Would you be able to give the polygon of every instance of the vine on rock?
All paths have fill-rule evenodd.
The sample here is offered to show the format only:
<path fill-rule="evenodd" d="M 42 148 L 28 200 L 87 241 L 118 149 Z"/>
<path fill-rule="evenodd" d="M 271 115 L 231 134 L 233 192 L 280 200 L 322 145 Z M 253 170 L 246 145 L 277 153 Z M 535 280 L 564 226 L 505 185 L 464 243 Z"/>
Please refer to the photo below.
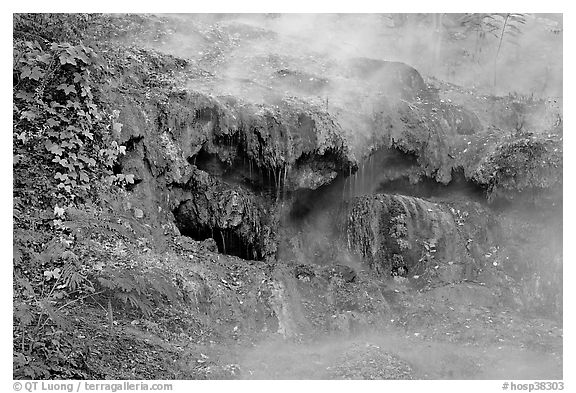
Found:
<path fill-rule="evenodd" d="M 35 42 L 26 41 L 15 45 L 13 64 L 13 89 L 14 97 L 13 110 L 14 122 L 13 135 L 16 165 L 27 158 L 26 151 L 35 151 L 56 166 L 54 176 L 56 189 L 51 193 L 57 204 L 54 210 L 60 212 L 58 205 L 69 205 L 79 199 L 86 199 L 92 186 L 100 181 L 110 184 L 133 183 L 132 175 L 114 175 L 113 167 L 119 156 L 125 153 L 125 147 L 118 144 L 112 137 L 113 133 L 121 130 L 122 124 L 116 122 L 118 111 L 109 112 L 103 109 L 92 86 L 106 75 L 106 66 L 92 49 L 81 44 L 53 43 L 46 48 Z"/>

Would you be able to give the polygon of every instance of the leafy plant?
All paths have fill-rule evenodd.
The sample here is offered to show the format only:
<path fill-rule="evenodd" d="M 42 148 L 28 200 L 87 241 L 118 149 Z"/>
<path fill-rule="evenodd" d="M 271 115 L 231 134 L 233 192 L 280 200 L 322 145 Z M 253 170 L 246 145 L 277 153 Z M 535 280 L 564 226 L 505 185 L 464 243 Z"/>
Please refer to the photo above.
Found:
<path fill-rule="evenodd" d="M 15 150 L 22 153 L 21 157 L 26 157 L 26 152 L 37 149 L 42 146 L 51 162 L 56 165 L 54 178 L 57 182 L 54 197 L 63 205 L 67 205 L 79 198 L 87 198 L 87 192 L 97 180 L 121 184 L 133 182 L 133 178 L 125 175 L 118 177 L 113 172 L 113 167 L 119 156 L 125 153 L 125 147 L 120 145 L 113 139 L 111 130 L 118 131 L 123 126 L 117 122 L 118 111 L 107 112 L 103 110 L 94 93 L 92 87 L 105 72 L 105 65 L 92 49 L 83 45 L 60 44 L 52 43 L 47 49 L 35 42 L 26 41 L 15 46 L 14 51 L 13 77 L 14 102 L 13 106 L 14 124 L 14 142 Z"/>
<path fill-rule="evenodd" d="M 122 306 L 127 306 L 142 313 L 146 316 L 150 316 L 157 305 L 166 304 L 166 302 L 176 302 L 181 296 L 179 290 L 171 281 L 170 277 L 158 269 L 151 269 L 147 271 L 141 271 L 133 269 L 119 269 L 107 268 L 97 275 L 97 280 L 99 289 L 98 293 L 103 293 L 103 296 L 110 300 L 110 309 L 112 306 L 112 299 Z"/>
<path fill-rule="evenodd" d="M 504 14 L 498 14 L 502 19 L 500 32 L 498 46 L 494 59 L 494 81 L 493 86 L 495 91 L 496 87 L 497 65 L 498 56 L 499 56 L 504 38 L 505 36 L 509 36 L 514 37 L 518 36 L 521 32 L 519 25 L 525 24 L 525 16 L 522 14 L 517 14 L 508 13 Z"/>
<path fill-rule="evenodd" d="M 507 39 L 513 42 L 521 33 L 521 25 L 526 24 L 526 19 L 525 14 L 515 13 L 474 13 L 470 14 L 465 14 L 461 19 L 461 24 L 465 27 L 468 32 L 473 32 L 476 36 L 476 40 L 474 56 L 478 62 L 484 45 L 488 36 L 493 36 L 498 40 L 498 44 L 493 61 L 493 88 L 496 89 L 497 63 L 502 47 L 503 42 Z"/>
<path fill-rule="evenodd" d="M 74 42 L 78 40 L 92 27 L 93 27 L 101 16 L 97 14 L 77 13 L 79 14 L 37 13 L 24 13 L 20 14 L 13 14 L 14 35 L 16 39 L 44 42 Z"/>
<path fill-rule="evenodd" d="M 499 47 L 501 47 L 501 43 L 505 36 L 515 37 L 521 34 L 520 25 L 525 24 L 525 14 L 509 14 L 487 13 L 469 13 L 463 15 L 460 19 L 460 24 L 464 27 L 466 32 L 476 35 L 475 46 L 475 56 L 478 61 L 488 37 L 492 36 L 499 40 Z"/>
<path fill-rule="evenodd" d="M 68 209 L 97 198 L 98 188 L 113 184 L 122 186 L 133 182 L 133 175 L 114 173 L 114 168 L 125 149 L 113 138 L 123 127 L 117 120 L 119 112 L 107 107 L 100 98 L 101 87 L 110 81 L 106 62 L 78 39 L 77 30 L 87 28 L 92 17 L 85 15 L 69 15 L 27 14 L 14 16 L 15 26 L 13 58 L 13 129 L 15 226 L 14 247 L 14 375 L 18 378 L 45 378 L 57 376 L 64 378 L 87 378 L 82 372 L 82 353 L 70 327 L 71 322 L 66 316 L 67 308 L 77 302 L 98 295 L 87 277 L 90 266 L 82 262 L 73 247 L 74 237 L 65 222 Z M 69 23 L 72 20 L 85 21 L 86 25 Z M 74 42 L 61 42 L 72 37 Z"/>
<path fill-rule="evenodd" d="M 14 328 L 15 332 L 14 373 L 16 378 L 22 377 L 35 379 L 52 377 L 59 374 L 64 378 L 87 377 L 83 374 L 79 375 L 74 370 L 78 367 L 70 367 L 70 362 L 74 362 L 78 356 L 82 356 L 65 332 L 70 330 L 70 322 L 62 311 L 71 303 L 57 304 L 64 296 L 62 289 L 68 285 L 72 288 L 79 283 L 73 280 L 77 271 L 68 267 L 63 272 L 58 268 L 44 271 L 45 282 L 40 291 L 35 290 L 31 282 L 23 276 L 17 274 L 15 282 L 20 287 L 22 296 L 14 300 Z M 49 291 L 44 290 L 48 287 Z"/>
<path fill-rule="evenodd" d="M 525 132 L 512 137 L 499 145 L 496 151 L 487 161 L 482 164 L 474 178 L 479 184 L 486 184 L 489 200 L 493 200 L 495 196 L 505 196 L 511 198 L 516 194 L 527 190 L 536 191 L 543 189 L 557 187 L 562 183 L 562 137 L 552 134 L 547 136 Z"/>

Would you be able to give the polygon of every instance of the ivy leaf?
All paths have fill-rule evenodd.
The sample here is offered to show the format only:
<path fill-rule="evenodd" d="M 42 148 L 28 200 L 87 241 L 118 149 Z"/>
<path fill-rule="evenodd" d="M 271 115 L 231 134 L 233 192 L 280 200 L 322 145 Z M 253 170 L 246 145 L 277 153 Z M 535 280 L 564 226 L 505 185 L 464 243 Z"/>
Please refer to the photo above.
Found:
<path fill-rule="evenodd" d="M 81 153 L 78 154 L 78 159 L 87 163 L 88 163 L 89 157 L 88 157 L 85 155 Z"/>
<path fill-rule="evenodd" d="M 31 121 L 37 118 L 37 113 L 33 111 L 23 111 L 20 117 L 29 121 Z"/>
<path fill-rule="evenodd" d="M 22 66 L 21 78 L 28 78 L 30 75 L 32 71 L 30 67 L 26 66 L 24 66 L 23 68 Z"/>
<path fill-rule="evenodd" d="M 111 175 L 104 177 L 104 181 L 109 184 L 110 184 L 111 186 L 116 179 L 116 175 Z"/>
<path fill-rule="evenodd" d="M 65 167 L 68 165 L 68 161 L 59 157 L 55 157 L 52 161 L 52 162 L 57 163 Z"/>
<path fill-rule="evenodd" d="M 76 89 L 74 85 L 73 85 L 62 84 L 58 86 L 57 89 L 60 90 L 64 91 L 64 93 L 68 95 L 73 92 L 76 93 Z"/>
<path fill-rule="evenodd" d="M 26 101 L 30 101 L 33 99 L 34 95 L 35 94 L 27 92 L 21 91 L 19 91 L 15 96 L 16 98 L 21 99 Z"/>
<path fill-rule="evenodd" d="M 36 58 L 37 61 L 47 64 L 49 64 L 52 57 L 51 54 L 47 53 L 44 54 L 40 55 L 39 54 Z"/>
<path fill-rule="evenodd" d="M 57 204 L 54 208 L 54 215 L 58 217 L 63 217 L 65 212 L 65 209 L 60 207 Z"/>
<path fill-rule="evenodd" d="M 77 65 L 75 58 L 69 54 L 65 52 L 63 52 L 59 57 L 59 58 L 61 65 L 69 64 L 76 65 Z"/>
<path fill-rule="evenodd" d="M 45 74 L 40 67 L 36 66 L 31 70 L 29 77 L 29 78 L 37 81 L 45 75 Z"/>
<path fill-rule="evenodd" d="M 49 118 L 46 122 L 48 126 L 52 128 L 58 126 L 60 124 L 59 121 L 53 118 Z"/>
<path fill-rule="evenodd" d="M 59 268 L 55 268 L 52 272 L 53 277 L 57 279 L 61 276 L 61 269 Z"/>
<path fill-rule="evenodd" d="M 44 276 L 45 276 L 47 280 L 50 280 L 52 278 L 58 279 L 61 275 L 61 270 L 60 268 L 56 268 L 53 270 L 48 270 L 44 271 Z"/>
<path fill-rule="evenodd" d="M 81 106 L 79 102 L 75 100 L 76 101 L 67 100 L 67 104 L 66 107 L 70 108 L 74 108 L 74 109 L 78 110 L 82 107 Z"/>
<path fill-rule="evenodd" d="M 87 174 L 85 173 L 87 172 L 81 171 L 80 170 L 80 174 L 79 176 L 81 181 L 85 183 L 87 183 L 89 182 L 89 178 Z"/>
<path fill-rule="evenodd" d="M 57 172 L 54 177 L 59 180 L 64 181 L 66 181 L 68 179 L 68 175 L 67 174 L 63 174 L 59 172 Z"/>
<path fill-rule="evenodd" d="M 67 149 L 73 148 L 74 147 L 74 143 L 69 141 L 64 141 L 61 143 L 61 147 Z"/>
<path fill-rule="evenodd" d="M 58 156 L 61 156 L 64 150 L 58 145 L 57 144 L 53 144 L 48 147 L 47 146 L 47 150 L 54 154 Z"/>

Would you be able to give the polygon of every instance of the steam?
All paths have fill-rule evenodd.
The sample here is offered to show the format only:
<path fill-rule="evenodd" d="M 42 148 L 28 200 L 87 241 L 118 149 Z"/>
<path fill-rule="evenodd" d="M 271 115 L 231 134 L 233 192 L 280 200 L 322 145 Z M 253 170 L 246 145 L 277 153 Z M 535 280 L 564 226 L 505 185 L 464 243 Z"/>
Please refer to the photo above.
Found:
<path fill-rule="evenodd" d="M 394 14 L 172 14 L 160 16 L 163 21 L 158 29 L 164 32 L 161 36 L 140 37 L 147 45 L 163 52 L 191 60 L 192 66 L 210 73 L 189 80 L 190 87 L 214 95 L 233 95 L 252 102 L 273 105 L 285 97 L 299 97 L 335 116 L 346 131 L 349 145 L 364 154 L 373 130 L 370 121 L 375 106 L 386 105 L 386 97 L 402 95 L 401 84 L 378 85 L 383 75 L 350 71 L 352 62 L 358 58 L 403 62 L 415 68 L 424 76 L 455 83 L 488 95 L 495 90 L 499 94 L 515 93 L 537 97 L 562 95 L 562 15 L 527 14 L 518 34 L 507 34 L 500 40 L 497 35 L 485 34 L 480 41 L 476 34 L 466 34 L 461 22 L 464 15 Z M 368 160 L 360 164 L 360 171 L 345 181 L 337 179 L 338 185 L 327 191 L 336 195 L 387 191 L 378 185 L 384 180 L 390 182 L 410 175 L 411 167 L 399 168 L 374 155 L 375 166 Z M 324 226 L 319 224 L 317 233 L 325 233 Z M 495 71 L 497 75 L 497 86 L 492 85 Z M 501 40 L 501 45 L 496 63 L 495 57 Z"/>
<path fill-rule="evenodd" d="M 374 362 L 374 355 L 378 353 L 386 353 L 405 361 L 412 370 L 412 378 L 419 379 L 520 379 L 532 378 L 545 379 L 561 378 L 562 372 L 558 355 L 521 350 L 510 346 L 497 345 L 465 346 L 456 343 L 424 341 L 413 335 L 404 333 L 392 327 L 385 327 L 376 332 L 372 331 L 360 332 L 351 336 L 335 335 L 327 335 L 315 341 L 297 344 L 280 340 L 271 340 L 261 343 L 254 348 L 246 351 L 241 356 L 241 367 L 247 371 L 246 377 L 257 379 L 325 379 L 329 377 L 329 370 L 353 365 L 354 358 L 351 353 L 357 352 Z M 384 361 L 377 365 L 382 368 L 388 366 Z"/>
<path fill-rule="evenodd" d="M 475 33 L 464 34 L 464 28 L 460 25 L 463 15 L 383 14 L 247 14 L 237 15 L 183 14 L 177 15 L 160 15 L 174 21 L 177 28 L 161 42 L 151 42 L 156 48 L 167 53 L 203 62 L 220 53 L 222 60 L 210 64 L 215 67 L 212 71 L 225 81 L 222 87 L 230 88 L 229 81 L 241 78 L 257 80 L 263 76 L 269 77 L 274 66 L 298 69 L 320 76 L 343 79 L 342 62 L 349 58 L 360 57 L 403 62 L 414 67 L 424 75 L 434 77 L 487 93 L 492 93 L 493 64 L 500 38 L 488 32 L 479 42 Z M 523 95 L 562 96 L 562 15 L 545 15 L 529 14 L 518 35 L 505 34 L 497 63 L 498 84 L 496 93 L 516 92 Z M 217 48 L 211 47 L 214 42 L 210 39 L 219 40 Z"/>
<path fill-rule="evenodd" d="M 516 94 L 538 97 L 562 97 L 562 15 L 528 15 L 517 37 L 505 37 L 494 69 L 498 38 L 489 34 L 482 40 L 480 50 L 475 35 L 463 35 L 455 16 L 442 18 L 438 15 L 331 14 L 203 15 L 159 15 L 169 21 L 162 38 L 141 37 L 148 46 L 168 54 L 191 60 L 192 66 L 210 73 L 189 81 L 189 87 L 213 95 L 233 95 L 254 103 L 273 105 L 284 97 L 300 97 L 338 116 L 356 145 L 365 144 L 372 130 L 359 128 L 363 125 L 354 118 L 370 115 L 381 97 L 374 87 L 378 76 L 351 74 L 349 61 L 361 57 L 379 60 L 402 62 L 416 68 L 425 78 L 435 78 L 475 90 L 480 94 Z M 296 200 L 306 211 L 316 211 L 301 223 L 292 217 L 285 238 L 295 239 L 296 244 L 280 245 L 279 250 L 300 263 L 336 261 L 329 253 L 315 258 L 316 251 L 321 254 L 331 250 L 340 256 L 336 262 L 360 270 L 362 266 L 358 258 L 339 249 L 326 206 L 334 207 L 344 199 L 360 194 L 388 191 L 379 187 L 380 183 L 399 180 L 411 172 L 411 164 L 407 157 L 373 155 L 357 173 L 347 179 L 340 178 L 313 195 Z M 412 342 L 396 331 L 362 338 L 410 361 L 421 369 L 430 370 L 430 378 L 470 378 L 457 359 L 448 358 L 452 353 L 463 353 L 470 358 L 483 358 L 489 367 L 471 376 L 481 378 L 544 378 L 557 377 L 558 366 L 553 359 L 530 352 L 530 359 L 522 361 L 525 353 L 493 346 L 482 349 L 453 344 Z M 306 377 L 309 364 L 301 361 L 312 352 L 320 357 L 337 357 L 342 346 L 351 340 L 329 339 L 312 347 L 292 346 L 286 342 L 267 344 L 246 355 L 248 365 L 271 356 L 267 363 L 274 364 L 279 360 L 272 355 L 287 353 L 281 364 L 305 365 L 296 371 L 295 377 Z M 549 238 L 549 255 L 561 255 L 561 235 L 556 233 Z M 519 221 L 510 220 L 510 234 L 519 228 L 521 219 L 534 218 L 533 212 L 519 212 Z M 397 85 L 377 86 L 388 96 L 402 95 Z M 550 227 L 561 226 L 561 218 L 552 217 Z M 434 369 L 447 361 L 454 370 Z M 276 377 L 278 369 L 260 377 Z M 519 248 L 531 243 L 529 239 L 518 242 Z M 392 162 L 397 159 L 406 165 L 406 169 Z M 497 75 L 497 85 L 493 86 L 494 71 Z M 399 183 L 399 188 L 413 186 Z M 469 189 L 461 192 L 473 196 Z M 437 193 L 437 183 L 434 189 L 429 194 Z M 542 259 L 553 257 L 542 255 Z"/>

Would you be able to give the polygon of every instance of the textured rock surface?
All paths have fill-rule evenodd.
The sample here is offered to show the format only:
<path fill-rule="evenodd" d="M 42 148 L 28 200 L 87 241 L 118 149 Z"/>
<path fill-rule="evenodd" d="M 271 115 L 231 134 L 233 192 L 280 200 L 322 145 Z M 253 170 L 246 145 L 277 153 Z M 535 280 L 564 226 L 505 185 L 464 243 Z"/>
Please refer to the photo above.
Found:
<path fill-rule="evenodd" d="M 344 219 L 347 241 L 350 249 L 361 256 L 376 272 L 387 275 L 398 275 L 405 276 L 412 280 L 419 280 L 430 283 L 434 281 L 456 282 L 463 279 L 476 280 L 479 272 L 486 267 L 486 262 L 480 251 L 494 246 L 498 231 L 496 221 L 478 204 L 469 202 L 461 204 L 434 203 L 423 199 L 399 195 L 376 194 L 353 199 Z"/>
<path fill-rule="evenodd" d="M 281 54 L 265 57 L 259 52 L 238 57 L 238 50 L 256 41 L 268 48 L 278 38 L 273 32 L 227 21 L 198 32 L 206 47 L 203 56 L 182 60 L 153 51 L 121 46 L 115 49 L 125 51 L 123 70 L 132 69 L 133 79 L 123 79 L 109 97 L 118 106 L 123 127 L 120 138 L 128 147 L 120 171 L 135 174 L 136 184 L 130 191 L 136 208 L 142 210 L 146 217 L 171 222 L 175 216 L 180 230 L 199 239 L 214 238 L 219 251 L 256 259 L 275 259 L 279 248 L 293 251 L 279 255 L 303 263 L 358 263 L 347 251 L 347 242 L 376 271 L 440 282 L 482 278 L 487 282 L 486 272 L 505 251 L 492 252 L 494 236 L 489 210 L 472 202 L 454 203 L 454 196 L 477 201 L 488 196 L 489 201 L 510 200 L 560 209 L 562 140 L 562 108 L 557 101 L 524 100 L 517 97 L 485 97 L 468 90 L 433 79 L 423 79 L 415 69 L 405 64 L 359 57 L 340 60 Z M 338 198 L 321 199 L 324 192 L 342 192 L 342 200 L 358 197 L 348 204 L 352 213 L 343 244 L 336 244 L 333 229 L 325 225 L 286 229 L 285 206 L 300 190 L 318 191 L 307 198 L 326 201 L 312 209 L 322 209 L 341 204 Z M 361 196 L 392 191 L 429 198 L 439 196 L 437 202 L 403 196 Z M 545 282 L 556 282 L 552 274 Z M 199 28 L 181 25 L 184 30 Z"/>

